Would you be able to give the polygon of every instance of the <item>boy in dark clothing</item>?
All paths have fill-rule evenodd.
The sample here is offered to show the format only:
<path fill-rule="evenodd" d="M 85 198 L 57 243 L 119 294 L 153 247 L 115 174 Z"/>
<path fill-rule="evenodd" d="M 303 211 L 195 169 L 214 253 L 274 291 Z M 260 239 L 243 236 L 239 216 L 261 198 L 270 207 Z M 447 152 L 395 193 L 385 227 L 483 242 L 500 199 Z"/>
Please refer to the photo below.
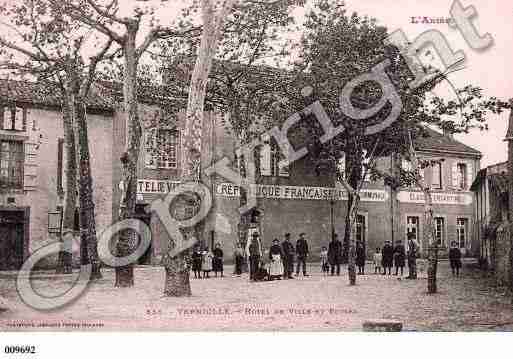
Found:
<path fill-rule="evenodd" d="M 395 275 L 398 275 L 399 269 L 400 269 L 401 276 L 403 276 L 404 267 L 405 265 L 406 251 L 404 246 L 400 240 L 396 240 L 396 245 L 394 249 L 394 257 Z"/>
<path fill-rule="evenodd" d="M 196 247 L 193 252 L 192 255 L 192 269 L 194 273 L 194 277 L 197 279 L 201 279 L 201 273 L 202 259 L 202 255 L 201 251 L 199 247 Z"/>
<path fill-rule="evenodd" d="M 216 278 L 219 271 L 220 272 L 220 276 L 224 278 L 223 259 L 223 252 L 221 248 L 220 243 L 217 243 L 215 248 L 213 252 L 214 257 L 213 260 L 213 269 L 215 276 Z"/>
<path fill-rule="evenodd" d="M 391 275 L 391 269 L 393 265 L 394 248 L 393 247 L 390 242 L 390 241 L 386 240 L 382 250 L 383 275 L 387 274 L 386 273 L 388 268 L 388 275 Z"/>
<path fill-rule="evenodd" d="M 451 241 L 451 247 L 449 251 L 449 256 L 450 264 L 453 277 L 455 274 L 458 278 L 461 266 L 461 252 L 459 248 L 457 247 L 457 243 L 453 241 L 452 243 Z"/>
<path fill-rule="evenodd" d="M 328 249 L 328 261 L 331 267 L 331 275 L 333 276 L 335 272 L 336 267 L 336 273 L 338 277 L 340 274 L 340 265 L 342 257 L 342 243 L 338 239 L 338 235 L 335 233 L 333 236 L 332 240 L 329 244 Z"/>

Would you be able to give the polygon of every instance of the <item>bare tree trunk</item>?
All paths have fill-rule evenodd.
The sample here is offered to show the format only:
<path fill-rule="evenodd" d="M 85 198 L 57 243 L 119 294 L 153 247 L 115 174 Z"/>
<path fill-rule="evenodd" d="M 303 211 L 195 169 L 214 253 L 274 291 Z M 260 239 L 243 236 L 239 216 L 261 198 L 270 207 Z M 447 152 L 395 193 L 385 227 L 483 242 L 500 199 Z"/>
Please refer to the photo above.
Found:
<path fill-rule="evenodd" d="M 348 276 L 350 285 L 356 285 L 356 265 L 355 261 L 356 259 L 356 249 L 355 245 L 356 231 L 356 218 L 357 214 L 358 202 L 357 194 L 353 194 L 352 204 L 349 217 L 350 222 L 348 246 Z"/>
<path fill-rule="evenodd" d="M 424 195 L 425 204 L 424 211 L 424 218 L 426 225 L 426 229 L 424 232 L 424 242 L 429 246 L 428 255 L 428 267 L 427 271 L 428 275 L 428 293 L 437 293 L 437 285 L 436 281 L 438 258 L 438 244 L 435 239 L 434 232 L 433 203 L 431 193 L 429 187 L 425 184 L 420 172 L 421 166 L 415 151 L 412 138 L 410 132 L 408 133 L 409 149 L 409 153 L 410 159 L 415 176 L 415 181 L 422 191 Z M 415 271 L 414 275 L 417 275 Z"/>
<path fill-rule="evenodd" d="M 124 186 L 124 194 L 122 203 L 120 203 L 119 218 L 121 220 L 133 218 L 135 214 L 137 191 L 137 166 L 139 155 L 142 130 L 139 118 L 137 96 L 137 70 L 138 60 L 136 52 L 136 41 L 137 27 L 132 28 L 128 27 L 127 35 L 124 45 L 124 55 L 125 61 L 123 91 L 125 112 L 127 117 L 127 125 L 128 137 L 125 151 L 121 159 L 122 167 L 122 178 Z M 137 239 L 135 231 L 129 230 L 123 230 L 120 234 L 116 245 L 117 255 L 121 257 L 125 257 L 131 254 L 135 247 L 135 243 Z M 116 267 L 116 287 L 130 287 L 134 285 L 133 264 L 129 264 L 128 266 Z"/>
<path fill-rule="evenodd" d="M 79 180 L 80 227 L 81 242 L 86 244 L 88 260 L 92 267 L 91 279 L 101 279 L 100 262 L 98 253 L 95 216 L 93 194 L 88 133 L 86 117 L 86 106 L 84 98 L 79 97 L 75 106 L 76 116 L 76 124 L 78 136 L 79 162 L 79 169 L 80 173 Z"/>
<path fill-rule="evenodd" d="M 215 0 L 202 0 L 201 4 L 203 24 L 202 36 L 190 85 L 184 132 L 184 140 L 182 148 L 182 182 L 200 182 L 202 134 L 206 88 L 214 56 L 217 50 L 218 42 L 221 35 L 221 28 L 227 14 L 233 4 L 233 0 L 225 0 L 220 10 L 216 15 Z M 189 279 L 188 251 L 179 253 L 173 257 L 165 254 L 163 262 L 166 270 L 164 296 L 191 296 L 191 291 Z M 186 240 L 190 240 L 194 237 L 198 238 L 202 233 L 203 221 L 194 227 L 184 231 Z M 194 194 L 192 199 L 197 209 L 200 205 L 200 199 Z M 170 250 L 174 248 L 176 244 L 171 242 Z"/>
<path fill-rule="evenodd" d="M 77 181 L 76 174 L 77 170 L 76 161 L 76 154 L 75 139 L 73 127 L 73 102 L 69 95 L 68 88 L 62 90 L 63 101 L 62 102 L 64 140 L 66 152 L 66 187 L 65 194 L 59 194 L 60 196 L 64 195 L 65 201 L 63 211 L 63 222 L 62 231 L 63 233 L 74 230 L 76 203 L 76 185 Z M 72 272 L 72 256 L 68 247 L 68 251 L 60 251 L 56 273 L 62 273 L 67 274 Z M 68 246 L 71 244 L 62 242 L 62 233 L 61 234 L 61 246 Z M 67 87 L 68 85 L 63 85 Z"/>
<path fill-rule="evenodd" d="M 432 294 L 437 292 L 437 282 L 436 278 L 437 274 L 438 254 L 438 244 L 434 236 L 434 229 L 433 208 L 432 197 L 429 189 L 425 188 L 423 189 L 425 201 L 424 218 L 426 225 L 424 233 L 424 241 L 429 245 L 428 254 L 428 266 L 427 270 L 428 278 L 428 293 Z"/>
<path fill-rule="evenodd" d="M 506 140 L 508 141 L 508 176 L 509 180 L 508 185 L 508 196 L 509 214 L 508 223 L 509 245 L 510 245 L 509 252 L 509 285 L 511 300 L 511 305 L 513 305 L 513 224 L 512 226 L 513 220 L 513 138 L 507 136 Z M 513 110 L 511 111 L 509 122 L 510 120 L 509 127 L 513 126 Z M 510 135 L 510 129 L 508 129 L 508 135 Z"/>

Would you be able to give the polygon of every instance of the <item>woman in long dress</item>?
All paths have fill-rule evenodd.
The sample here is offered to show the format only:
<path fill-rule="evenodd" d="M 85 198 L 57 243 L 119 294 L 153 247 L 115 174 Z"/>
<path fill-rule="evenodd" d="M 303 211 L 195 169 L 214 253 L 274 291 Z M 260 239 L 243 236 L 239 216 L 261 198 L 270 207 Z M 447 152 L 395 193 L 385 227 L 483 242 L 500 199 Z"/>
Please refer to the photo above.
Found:
<path fill-rule="evenodd" d="M 213 255 L 209 248 L 207 247 L 205 251 L 203 253 L 202 264 L 203 278 L 209 278 L 209 274 L 212 269 L 212 263 Z"/>
<path fill-rule="evenodd" d="M 269 251 L 269 257 L 270 261 L 269 272 L 270 280 L 276 279 L 280 280 L 284 272 L 283 261 L 283 254 L 282 249 L 279 243 L 278 239 L 274 239 L 271 247 Z"/>

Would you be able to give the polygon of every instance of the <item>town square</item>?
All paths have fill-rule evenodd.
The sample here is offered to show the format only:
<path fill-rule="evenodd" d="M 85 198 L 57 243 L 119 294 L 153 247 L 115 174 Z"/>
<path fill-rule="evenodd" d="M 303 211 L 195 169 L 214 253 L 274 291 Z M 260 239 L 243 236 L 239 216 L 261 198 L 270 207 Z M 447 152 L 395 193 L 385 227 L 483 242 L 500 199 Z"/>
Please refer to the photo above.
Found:
<path fill-rule="evenodd" d="M 509 78 L 513 54 L 512 28 L 507 16 L 513 9 L 506 1 L 435 0 L 429 1 L 398 0 L 386 5 L 376 0 L 7 0 L 0 7 L 0 329 L 2 333 L 105 332 L 364 332 L 368 336 L 436 332 L 512 332 L 513 328 L 513 85 Z M 37 354 L 37 349 L 5 342 L 4 355 Z M 264 342 L 246 347 L 241 354 L 265 348 Z M 217 344 L 210 347 L 209 357 L 227 349 Z M 80 347 L 99 349 L 85 340 Z M 121 349 L 138 342 L 127 339 Z"/>

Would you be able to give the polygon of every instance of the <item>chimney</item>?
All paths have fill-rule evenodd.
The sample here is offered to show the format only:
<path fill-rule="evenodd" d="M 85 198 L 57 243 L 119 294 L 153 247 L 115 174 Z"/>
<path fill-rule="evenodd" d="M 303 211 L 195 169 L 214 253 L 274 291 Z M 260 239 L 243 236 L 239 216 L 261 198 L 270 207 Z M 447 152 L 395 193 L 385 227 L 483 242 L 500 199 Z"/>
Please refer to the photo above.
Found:
<path fill-rule="evenodd" d="M 513 140 L 513 108 L 510 112 L 510 113 L 507 132 L 505 137 L 504 141 L 509 141 Z"/>
<path fill-rule="evenodd" d="M 444 128 L 443 131 L 443 135 L 448 138 L 453 139 L 454 137 L 452 130 L 448 128 Z"/>

